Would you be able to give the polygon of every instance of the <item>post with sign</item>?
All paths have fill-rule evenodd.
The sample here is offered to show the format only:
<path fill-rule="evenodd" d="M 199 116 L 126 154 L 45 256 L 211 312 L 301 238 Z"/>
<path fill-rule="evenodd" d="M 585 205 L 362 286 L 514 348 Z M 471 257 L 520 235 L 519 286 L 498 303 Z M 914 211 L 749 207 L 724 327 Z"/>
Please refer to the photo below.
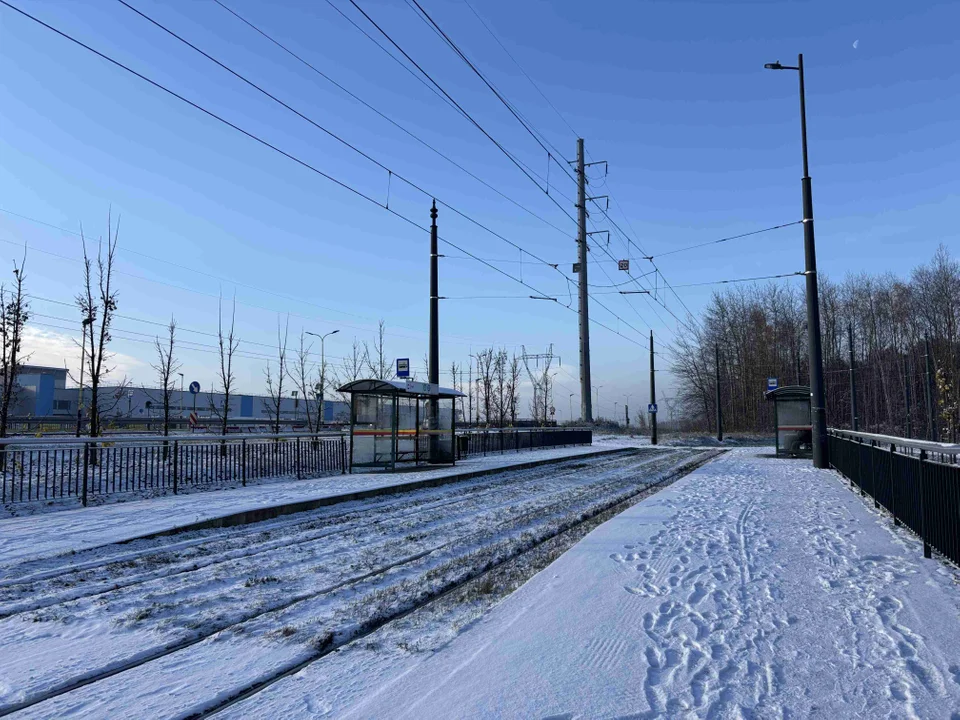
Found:
<path fill-rule="evenodd" d="M 396 361 L 396 376 L 399 378 L 409 378 L 410 374 L 410 362 L 409 358 L 398 358 Z"/>
<path fill-rule="evenodd" d="M 196 381 L 192 381 L 189 386 L 189 391 L 193 398 L 193 408 L 190 419 L 192 428 L 196 425 L 198 420 L 196 402 L 197 404 L 197 396 L 201 389 L 200 383 Z"/>
<path fill-rule="evenodd" d="M 767 392 L 778 389 L 779 383 L 778 378 L 772 377 L 767 379 Z"/>
<path fill-rule="evenodd" d="M 651 401 L 648 407 L 648 411 L 651 417 L 651 444 L 656 445 L 658 441 L 657 436 L 657 411 L 655 385 L 655 369 L 653 333 L 651 329 L 650 336 L 650 395 Z"/>

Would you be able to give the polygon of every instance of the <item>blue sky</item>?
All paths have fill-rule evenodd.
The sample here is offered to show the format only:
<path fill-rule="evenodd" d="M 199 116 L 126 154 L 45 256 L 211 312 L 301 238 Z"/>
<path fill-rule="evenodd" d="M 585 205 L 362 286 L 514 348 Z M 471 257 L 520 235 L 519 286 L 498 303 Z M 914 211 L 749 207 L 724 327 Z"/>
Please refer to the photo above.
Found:
<path fill-rule="evenodd" d="M 946 2 L 551 2 L 474 1 L 473 6 L 585 142 L 591 159 L 610 161 L 607 178 L 597 166 L 592 192 L 614 196 L 611 216 L 652 254 L 799 219 L 801 174 L 796 74 L 764 71 L 762 63 L 805 56 L 810 154 L 821 271 L 838 278 L 849 271 L 906 273 L 943 243 L 957 252 L 960 74 L 956 62 L 960 6 Z M 151 384 L 149 339 L 173 313 L 194 349 L 183 352 L 186 378 L 212 384 L 218 292 L 237 297 L 241 390 L 263 391 L 263 369 L 279 316 L 289 315 L 291 332 L 340 330 L 325 347 L 334 364 L 354 339 L 371 341 L 379 317 L 388 324 L 388 354 L 423 366 L 427 329 L 428 237 L 425 233 L 138 80 L 6 8 L 0 8 L 0 208 L 0 244 L 13 259 L 26 241 L 35 323 L 30 340 L 37 361 L 75 365 L 78 311 L 67 304 L 79 288 L 79 238 L 11 215 L 15 213 L 94 236 L 105 233 L 108 207 L 121 216 L 117 374 Z M 568 273 L 575 256 L 575 225 L 482 134 L 359 32 L 326 2 L 223 1 L 368 102 L 560 230 L 530 216 L 431 152 L 288 56 L 210 0 L 174 3 L 129 0 L 136 6 L 406 178 Z M 268 99 L 113 0 L 63 2 L 18 0 L 14 4 L 377 199 L 387 201 L 387 173 Z M 562 360 L 555 401 L 562 419 L 577 385 L 577 316 L 559 304 L 526 299 L 446 300 L 441 305 L 443 369 L 490 343 L 541 353 L 550 342 Z M 357 0 L 360 5 L 502 144 L 540 176 L 547 174 L 547 154 L 403 0 Z M 597 295 L 619 318 L 593 304 L 591 316 L 625 335 L 592 329 L 593 374 L 604 416 L 630 392 L 633 407 L 646 402 L 646 332 L 668 343 L 677 325 L 669 313 L 642 296 Z M 567 160 L 575 156 L 575 135 L 538 94 L 462 0 L 425 0 L 424 8 Z M 657 264 L 675 285 L 802 270 L 802 232 L 794 227 L 664 259 Z M 440 235 L 566 303 L 568 286 L 559 272 L 535 263 L 490 233 L 441 208 Z M 528 290 L 446 246 L 441 267 L 441 295 L 452 297 L 528 295 Z M 389 207 L 427 226 L 429 197 L 393 178 L 389 183 Z M 551 195 L 572 215 L 575 186 L 554 164 L 550 169 Z M 608 285 L 626 278 L 610 263 L 592 266 L 591 284 Z M 709 299 L 712 287 L 677 288 L 694 313 Z M 611 255 L 631 258 L 636 273 L 648 270 L 638 251 L 613 238 Z M 346 0 L 329 0 L 370 32 L 377 33 Z M 684 315 L 673 295 L 663 298 L 672 312 Z M 596 228 L 610 226 L 595 212 Z"/>

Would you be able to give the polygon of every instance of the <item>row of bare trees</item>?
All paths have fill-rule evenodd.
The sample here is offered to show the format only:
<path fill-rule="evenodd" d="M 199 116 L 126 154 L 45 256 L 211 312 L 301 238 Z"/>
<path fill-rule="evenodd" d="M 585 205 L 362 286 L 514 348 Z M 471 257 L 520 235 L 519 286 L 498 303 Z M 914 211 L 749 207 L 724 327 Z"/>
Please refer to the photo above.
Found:
<path fill-rule="evenodd" d="M 852 348 L 860 430 L 957 442 L 960 431 L 960 265 L 942 245 L 930 261 L 915 268 L 907 279 L 889 273 L 881 275 L 851 274 L 838 283 L 820 275 L 821 322 L 828 424 L 835 427 L 851 426 L 850 354 Z M 777 377 L 781 385 L 809 383 L 803 288 L 771 284 L 714 294 L 697 325 L 684 328 L 672 346 L 672 370 L 679 380 L 679 400 L 689 425 L 709 428 L 715 416 L 716 351 L 718 347 L 722 411 L 728 430 L 769 431 L 772 426 L 772 406 L 763 400 L 767 377 Z"/>

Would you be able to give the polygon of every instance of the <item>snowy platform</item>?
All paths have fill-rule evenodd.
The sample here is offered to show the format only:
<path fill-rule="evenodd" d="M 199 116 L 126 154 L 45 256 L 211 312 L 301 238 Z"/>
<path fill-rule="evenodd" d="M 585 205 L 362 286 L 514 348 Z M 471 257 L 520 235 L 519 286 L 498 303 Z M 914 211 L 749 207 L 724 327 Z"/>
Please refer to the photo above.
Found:
<path fill-rule="evenodd" d="M 960 717 L 960 588 L 956 571 L 939 560 L 923 560 L 920 544 L 852 491 L 835 472 L 814 470 L 808 461 L 777 460 L 759 455 L 768 451 L 745 447 L 725 455 L 604 524 L 480 620 L 436 652 L 382 655 L 358 650 L 314 665 L 229 708 L 227 716 L 305 718 L 320 710 L 341 717 L 536 717 L 541 718 L 686 717 Z"/>
<path fill-rule="evenodd" d="M 0 520 L 0 577 L 4 574 L 2 567 L 21 562 L 100 546 L 169 531 L 233 514 L 252 512 L 262 508 L 329 498 L 353 493 L 396 487 L 399 492 L 412 484 L 454 476 L 468 476 L 473 473 L 610 452 L 620 447 L 603 445 L 559 448 L 473 457 L 460 462 L 453 468 L 447 467 L 400 473 L 371 473 L 325 476 L 317 479 L 289 480 L 261 485 L 151 498 Z"/>

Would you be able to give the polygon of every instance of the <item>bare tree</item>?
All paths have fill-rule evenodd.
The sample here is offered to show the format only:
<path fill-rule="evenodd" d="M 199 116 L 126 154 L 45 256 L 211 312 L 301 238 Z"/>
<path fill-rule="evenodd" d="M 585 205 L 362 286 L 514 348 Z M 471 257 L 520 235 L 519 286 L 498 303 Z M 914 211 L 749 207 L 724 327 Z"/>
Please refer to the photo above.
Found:
<path fill-rule="evenodd" d="M 281 410 L 283 397 L 284 379 L 288 374 L 289 369 L 287 365 L 287 349 L 289 317 L 282 328 L 278 317 L 277 332 L 277 370 L 275 378 L 271 371 L 271 365 L 268 361 L 265 371 L 269 407 L 274 420 L 273 425 L 274 433 L 280 433 Z"/>
<path fill-rule="evenodd" d="M 483 405 L 484 423 L 489 426 L 494 420 L 494 397 L 494 351 L 492 347 L 481 351 L 477 354 L 478 376 L 478 416 L 479 414 L 479 404 L 482 398 Z"/>
<path fill-rule="evenodd" d="M 365 341 L 363 354 L 365 365 L 373 378 L 383 380 L 388 379 L 392 374 L 392 364 L 386 355 L 385 340 L 385 322 L 382 318 L 378 324 L 377 334 L 374 340 L 372 351 Z"/>
<path fill-rule="evenodd" d="M 29 317 L 29 304 L 24 293 L 24 276 L 25 255 L 19 267 L 14 263 L 13 275 L 15 279 L 10 289 L 0 283 L 0 371 L 2 375 L 0 389 L 0 437 L 6 437 L 11 407 L 16 403 L 18 386 L 17 380 L 23 359 L 20 355 L 22 344 L 24 328 Z M 0 467 L 5 467 L 5 455 L 0 455 Z"/>
<path fill-rule="evenodd" d="M 213 400 L 213 394 L 209 395 L 210 407 L 221 422 L 221 435 L 226 435 L 227 431 L 230 409 L 230 402 L 236 379 L 232 367 L 233 357 L 240 343 L 239 339 L 235 335 L 235 322 L 236 300 L 234 295 L 232 305 L 229 329 L 225 331 L 223 319 L 221 295 L 218 301 L 218 341 L 219 363 L 217 380 L 219 385 L 218 392 L 223 395 L 223 407 L 217 407 Z M 221 455 L 226 456 L 226 445 L 224 440 L 221 444 Z"/>
<path fill-rule="evenodd" d="M 292 366 L 288 371 L 289 377 L 304 399 L 305 411 L 309 432 L 313 433 L 315 427 L 309 399 L 313 393 L 319 394 L 311 384 L 310 356 L 312 345 L 306 345 L 305 333 L 302 329 L 299 338 L 299 345 L 295 352 Z M 322 410 L 319 410 L 317 418 L 317 429 L 322 421 Z M 320 368 L 320 383 L 323 384 L 324 369 Z"/>
<path fill-rule="evenodd" d="M 350 354 L 342 358 L 340 365 L 334 370 L 335 381 L 338 386 L 342 386 L 361 378 L 365 363 L 365 356 L 363 348 L 356 338 L 354 337 L 351 348 Z M 341 402 L 349 403 L 350 399 L 349 394 L 337 392 Z"/>
<path fill-rule="evenodd" d="M 495 352 L 493 357 L 492 380 L 494 423 L 497 427 L 504 427 L 510 410 L 509 381 L 507 372 L 508 358 L 506 350 L 502 349 Z"/>
<path fill-rule="evenodd" d="M 107 347 L 111 339 L 111 327 L 117 307 L 117 292 L 113 284 L 113 275 L 119 228 L 119 218 L 115 228 L 112 222 L 112 216 L 108 212 L 108 237 L 105 251 L 101 238 L 98 242 L 96 259 L 92 259 L 88 254 L 85 237 L 81 225 L 81 236 L 83 252 L 83 291 L 77 295 L 75 302 L 81 312 L 85 344 L 83 361 L 88 372 L 91 399 L 89 413 L 90 437 L 98 437 L 101 433 L 101 416 L 107 410 L 102 407 L 99 392 L 102 380 L 113 370 L 105 364 L 109 359 Z M 95 463 L 95 455 L 90 459 Z"/>
<path fill-rule="evenodd" d="M 174 375 L 179 371 L 181 364 L 174 356 L 176 325 L 176 320 L 172 316 L 168 326 L 168 331 L 166 340 L 162 342 L 159 336 L 155 337 L 154 345 L 157 355 L 157 362 L 152 365 L 157 374 L 162 394 L 163 422 L 163 433 L 165 437 L 169 435 L 170 415 L 170 398 L 175 389 Z M 163 448 L 163 455 L 165 460 L 167 455 L 167 444 L 165 440 Z"/>
<path fill-rule="evenodd" d="M 508 372 L 508 384 L 509 404 L 510 422 L 511 426 L 516 426 L 517 416 L 517 410 L 519 402 L 519 387 L 521 380 L 521 362 L 519 357 L 514 353 L 511 357 Z"/>

